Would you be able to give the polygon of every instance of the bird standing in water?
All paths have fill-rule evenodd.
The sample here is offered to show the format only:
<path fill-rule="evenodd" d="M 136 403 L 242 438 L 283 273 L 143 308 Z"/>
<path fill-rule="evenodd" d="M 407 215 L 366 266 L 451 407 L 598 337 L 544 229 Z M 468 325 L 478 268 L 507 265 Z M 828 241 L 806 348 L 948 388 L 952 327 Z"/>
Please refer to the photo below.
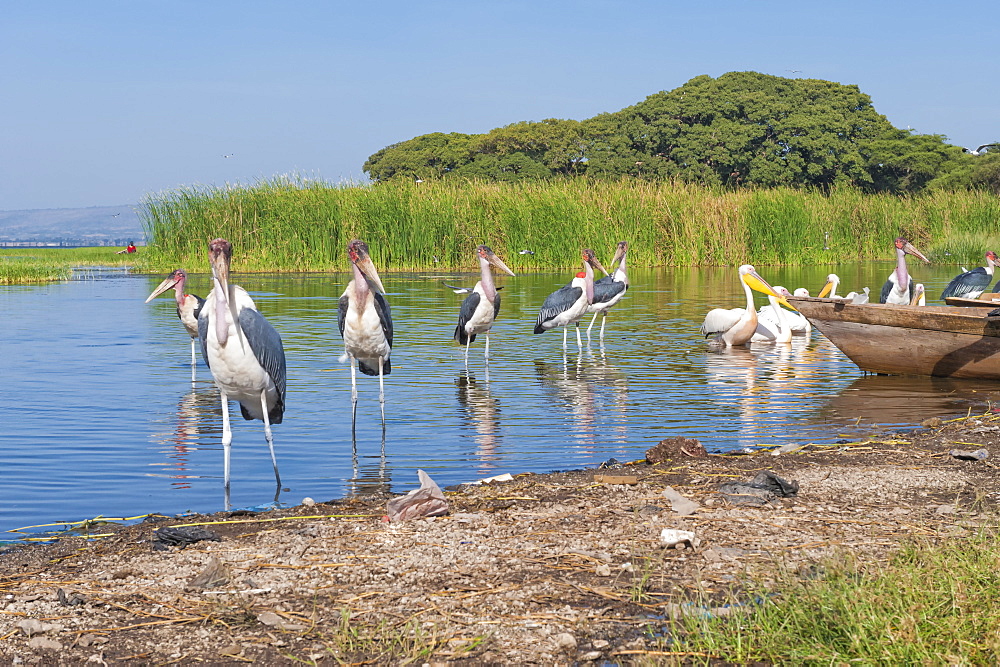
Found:
<path fill-rule="evenodd" d="M 229 284 L 229 277 L 232 247 L 227 240 L 218 237 L 209 244 L 209 255 L 214 285 L 201 309 L 198 321 L 198 328 L 203 354 L 220 392 L 223 419 L 224 475 L 227 510 L 229 505 L 231 432 L 228 402 L 230 398 L 239 402 L 242 415 L 246 420 L 262 419 L 274 470 L 277 488 L 276 499 L 281 485 L 275 456 L 271 424 L 281 424 L 285 407 L 286 381 L 286 360 L 280 335 L 257 310 L 255 303 L 243 288 Z"/>
<path fill-rule="evenodd" d="M 547 297 L 544 301 L 537 318 L 534 333 L 539 334 L 556 327 L 566 327 L 570 324 L 576 324 L 578 348 L 582 350 L 582 342 L 579 330 L 579 320 L 583 317 L 594 298 L 594 266 L 607 273 L 596 257 L 592 249 L 586 249 L 582 251 L 583 271 L 577 273 L 572 281 Z M 563 348 L 567 348 L 567 332 L 564 328 Z"/>
<path fill-rule="evenodd" d="M 377 271 L 370 257 L 368 246 L 361 240 L 352 240 L 347 247 L 347 253 L 352 266 L 353 277 L 339 300 L 338 325 L 346 349 L 340 359 L 342 363 L 350 359 L 357 362 L 357 367 L 363 374 L 379 377 L 380 390 L 379 395 L 383 429 L 385 425 L 384 396 L 384 383 L 383 376 L 391 373 L 390 355 L 393 337 L 393 326 L 390 307 L 384 295 L 385 291 Z M 351 367 L 352 395 L 352 413 L 356 410 L 357 394 L 355 368 L 352 362 Z"/>
<path fill-rule="evenodd" d="M 513 276 L 515 275 L 497 255 L 487 245 L 479 245 L 476 251 L 481 273 L 480 279 L 463 302 L 454 335 L 455 340 L 465 346 L 465 361 L 468 365 L 469 347 L 478 334 L 485 334 L 486 338 L 484 357 L 488 363 L 489 357 L 489 333 L 499 312 L 501 300 L 492 275 L 491 265 Z"/>
<path fill-rule="evenodd" d="M 205 300 L 193 294 L 188 294 L 184 292 L 187 276 L 186 272 L 181 269 L 177 269 L 167 276 L 147 298 L 145 304 L 149 302 L 172 287 L 175 291 L 176 311 L 179 319 L 191 338 L 191 365 L 196 366 L 196 342 L 198 338 L 198 317 Z"/>

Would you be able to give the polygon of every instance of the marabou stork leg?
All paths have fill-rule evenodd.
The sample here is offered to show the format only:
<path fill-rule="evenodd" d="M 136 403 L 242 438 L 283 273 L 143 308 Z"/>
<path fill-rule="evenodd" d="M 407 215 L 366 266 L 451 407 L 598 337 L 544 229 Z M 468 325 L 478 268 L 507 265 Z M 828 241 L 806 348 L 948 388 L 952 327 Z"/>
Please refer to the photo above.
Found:
<path fill-rule="evenodd" d="M 603 342 L 606 321 L 607 315 L 607 311 L 602 311 L 602 323 L 600 333 L 600 338 Z"/>
<path fill-rule="evenodd" d="M 594 316 L 589 326 L 588 327 L 587 332 L 588 340 L 591 336 L 591 330 L 595 323 L 597 318 L 601 313 L 599 312 L 595 312 Z M 603 319 L 602 321 L 602 332 L 603 330 Z"/>
<path fill-rule="evenodd" d="M 385 426 L 384 399 L 383 367 L 384 361 L 382 357 L 379 357 L 379 373 L 380 391 L 379 396 L 383 430 Z"/>
<path fill-rule="evenodd" d="M 564 327 L 564 334 L 563 347 L 565 351 L 567 347 L 567 327 Z"/>
<path fill-rule="evenodd" d="M 467 337 L 467 339 L 465 351 L 465 360 L 466 368 L 468 365 L 468 360 L 469 350 L 471 343 L 471 337 Z"/>
<path fill-rule="evenodd" d="M 578 349 L 582 350 L 582 343 L 579 324 L 579 320 L 575 324 L 577 340 L 578 342 Z"/>
<path fill-rule="evenodd" d="M 272 431 L 269 420 L 267 403 L 266 392 L 262 390 L 261 395 L 261 406 L 263 414 L 265 437 L 269 448 L 277 486 L 280 490 L 281 484 L 273 443 L 273 438 Z"/>
<path fill-rule="evenodd" d="M 196 345 L 197 339 L 193 338 L 191 340 L 191 365 L 195 367 L 197 363 L 196 358 Z"/>
<path fill-rule="evenodd" d="M 357 364 L 356 359 L 352 356 L 350 359 L 350 364 L 352 387 L 352 392 L 351 396 L 352 400 L 352 404 L 356 409 L 357 399 L 356 376 L 355 366 Z"/>
<path fill-rule="evenodd" d="M 222 443 L 224 451 L 224 478 L 225 500 L 225 509 L 229 511 L 230 471 L 230 457 L 232 436 L 228 405 L 228 395 L 220 389 L 220 396 L 223 419 L 223 428 Z"/>
<path fill-rule="evenodd" d="M 485 334 L 486 339 L 484 357 L 485 361 L 488 362 L 489 360 L 489 343 L 490 339 L 488 330 Z"/>

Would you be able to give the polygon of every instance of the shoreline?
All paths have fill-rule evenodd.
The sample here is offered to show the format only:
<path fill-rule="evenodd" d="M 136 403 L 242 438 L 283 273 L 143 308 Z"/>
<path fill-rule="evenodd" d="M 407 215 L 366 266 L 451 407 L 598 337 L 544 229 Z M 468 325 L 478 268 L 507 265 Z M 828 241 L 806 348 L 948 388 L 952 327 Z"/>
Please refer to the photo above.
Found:
<path fill-rule="evenodd" d="M 0 552 L 0 656 L 81 664 L 95 656 L 109 665 L 135 661 L 285 664 L 368 660 L 398 662 L 406 660 L 565 664 L 593 661 L 628 661 L 665 655 L 665 626 L 696 590 L 722 605 L 734 601 L 745 578 L 809 566 L 845 550 L 860 561 L 879 562 L 909 539 L 958 539 L 995 522 L 1000 486 L 993 460 L 956 460 L 949 451 L 982 448 L 999 455 L 1000 414 L 993 412 L 946 421 L 932 419 L 910 433 L 885 434 L 845 446 L 806 445 L 795 452 L 691 457 L 680 454 L 655 466 L 640 461 L 619 468 L 516 475 L 513 480 L 447 491 L 449 515 L 390 524 L 383 520 L 389 495 L 346 499 L 253 515 L 226 513 L 123 526 L 99 541 L 72 538 Z M 765 469 L 800 487 L 795 495 L 751 505 L 718 492 L 724 482 L 747 482 Z M 151 547 L 155 529 L 196 522 L 221 538 L 160 551 Z M 663 529 L 693 531 L 696 541 L 667 549 L 660 538 Z M 663 493 L 668 486 L 700 507 L 683 516 Z M 198 574 L 211 586 L 198 587 Z"/>

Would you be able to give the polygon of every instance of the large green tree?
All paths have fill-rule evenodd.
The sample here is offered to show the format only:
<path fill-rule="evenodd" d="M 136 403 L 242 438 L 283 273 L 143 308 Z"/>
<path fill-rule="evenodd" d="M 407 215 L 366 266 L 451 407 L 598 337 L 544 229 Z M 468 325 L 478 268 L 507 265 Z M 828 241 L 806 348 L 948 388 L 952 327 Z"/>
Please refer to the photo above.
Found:
<path fill-rule="evenodd" d="M 363 167 L 375 181 L 404 177 L 475 177 L 502 180 L 589 175 L 593 178 L 675 178 L 723 187 L 807 186 L 825 189 L 846 183 L 874 191 L 911 192 L 949 179 L 971 182 L 969 157 L 937 135 L 918 135 L 894 128 L 884 116 L 876 112 L 869 97 L 855 86 L 814 79 L 790 79 L 751 72 L 733 72 L 714 78 L 702 75 L 671 91 L 660 92 L 631 107 L 582 121 L 551 119 L 511 124 L 480 135 L 429 134 L 388 147 L 370 157 Z"/>

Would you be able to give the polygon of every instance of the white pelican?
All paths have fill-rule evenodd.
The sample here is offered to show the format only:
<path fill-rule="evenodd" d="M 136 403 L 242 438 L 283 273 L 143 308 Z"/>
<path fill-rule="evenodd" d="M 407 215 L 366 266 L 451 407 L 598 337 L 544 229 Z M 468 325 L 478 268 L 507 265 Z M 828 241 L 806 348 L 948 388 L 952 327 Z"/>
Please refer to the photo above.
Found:
<path fill-rule="evenodd" d="M 762 332 L 759 326 L 763 323 L 769 331 L 775 332 L 779 330 L 779 325 L 787 327 L 792 334 L 808 334 L 812 328 L 808 318 L 796 311 L 783 310 L 782 315 L 783 321 L 779 323 L 772 307 L 775 303 L 770 303 L 758 309 L 758 333 Z M 809 296 L 807 288 L 798 288 L 793 296 Z M 775 291 L 784 296 L 789 296 L 787 289 L 781 286 L 774 286 Z M 773 299 L 773 302 L 789 304 L 784 300 Z"/>
<path fill-rule="evenodd" d="M 977 267 L 969 271 L 964 272 L 952 279 L 941 295 L 941 300 L 952 296 L 976 299 L 987 289 L 992 281 L 996 267 L 1000 262 L 995 252 L 988 250 L 985 254 L 986 266 Z"/>
<path fill-rule="evenodd" d="M 587 312 L 593 312 L 594 316 L 587 330 L 588 337 L 599 314 L 602 318 L 602 324 L 600 332 L 600 339 L 603 340 L 607 311 L 615 305 L 624 297 L 629 285 L 626 269 L 626 256 L 628 248 L 628 242 L 622 241 L 617 244 L 615 255 L 611 264 L 615 267 L 612 273 L 596 281 L 594 285 L 594 299 Z"/>
<path fill-rule="evenodd" d="M 756 271 L 752 265 L 742 265 L 738 270 L 740 281 L 746 297 L 746 308 L 713 309 L 707 315 L 700 331 L 707 338 L 714 335 L 713 344 L 725 347 L 744 345 L 750 341 L 757 328 L 757 313 L 755 309 L 751 289 L 782 298 Z"/>
<path fill-rule="evenodd" d="M 544 301 L 537 318 L 534 333 L 538 334 L 557 327 L 565 327 L 571 324 L 576 324 L 578 348 L 582 349 L 582 342 L 579 330 L 579 321 L 587 311 L 594 298 L 594 275 L 593 268 L 596 267 L 607 273 L 590 248 L 582 251 L 583 271 L 577 273 L 572 281 L 547 297 Z M 563 348 L 567 347 L 567 332 L 564 328 Z"/>
<path fill-rule="evenodd" d="M 176 311 L 183 326 L 191 338 L 191 365 L 196 366 L 196 342 L 198 338 L 198 317 L 205 300 L 193 294 L 185 294 L 184 290 L 187 278 L 186 272 L 181 269 L 177 269 L 161 282 L 145 301 L 146 304 L 172 287 L 175 291 Z"/>
<path fill-rule="evenodd" d="M 827 282 L 819 293 L 817 298 L 841 298 L 836 293 L 838 287 L 840 282 L 840 277 L 836 274 L 832 273 L 827 275 Z"/>
<path fill-rule="evenodd" d="M 896 237 L 895 242 L 897 261 L 897 265 L 883 286 L 879 303 L 886 303 L 900 305 L 908 305 L 914 296 L 914 284 L 911 277 L 907 271 L 905 256 L 909 254 L 914 255 L 926 263 L 931 262 L 904 237 Z"/>
<path fill-rule="evenodd" d="M 769 305 L 758 311 L 758 322 L 755 332 L 751 338 L 751 342 L 763 342 L 790 343 L 792 339 L 792 330 L 785 316 L 787 313 L 779 306 L 780 296 L 768 295 Z M 787 289 L 781 286 L 774 286 L 774 290 L 781 296 L 789 296 Z"/>
<path fill-rule="evenodd" d="M 223 419 L 224 475 L 227 510 L 229 504 L 231 432 L 228 399 L 239 401 L 242 415 L 247 420 L 262 419 L 279 492 L 281 486 L 274 450 L 271 426 L 282 422 L 285 405 L 286 383 L 286 362 L 281 339 L 278 333 L 257 310 L 253 301 L 242 287 L 228 284 L 232 246 L 227 240 L 218 237 L 209 244 L 209 253 L 214 285 L 201 309 L 198 321 L 198 328 L 203 354 L 220 392 Z"/>
<path fill-rule="evenodd" d="M 913 296 L 908 305 L 915 306 L 926 306 L 925 289 L 923 283 L 916 283 L 914 286 Z"/>
<path fill-rule="evenodd" d="M 338 326 L 345 345 L 345 353 L 339 358 L 342 363 L 351 358 L 352 402 L 352 415 L 357 403 L 356 375 L 353 361 L 357 361 L 357 368 L 366 375 L 379 377 L 380 392 L 379 396 L 383 427 L 385 422 L 384 411 L 384 383 L 383 376 L 391 373 L 390 357 L 393 335 L 393 329 L 390 306 L 384 296 L 385 290 L 369 254 L 368 246 L 360 240 L 352 240 L 347 247 L 347 253 L 352 265 L 353 277 L 339 300 Z"/>
<path fill-rule="evenodd" d="M 500 309 L 501 300 L 495 285 L 491 269 L 491 265 L 513 276 L 515 275 L 497 255 L 487 245 L 481 245 L 475 250 L 480 266 L 480 279 L 462 303 L 458 322 L 454 334 L 455 340 L 465 346 L 465 362 L 468 363 L 469 347 L 478 334 L 485 334 L 486 340 L 484 355 L 485 360 L 489 361 L 489 332 Z"/>

